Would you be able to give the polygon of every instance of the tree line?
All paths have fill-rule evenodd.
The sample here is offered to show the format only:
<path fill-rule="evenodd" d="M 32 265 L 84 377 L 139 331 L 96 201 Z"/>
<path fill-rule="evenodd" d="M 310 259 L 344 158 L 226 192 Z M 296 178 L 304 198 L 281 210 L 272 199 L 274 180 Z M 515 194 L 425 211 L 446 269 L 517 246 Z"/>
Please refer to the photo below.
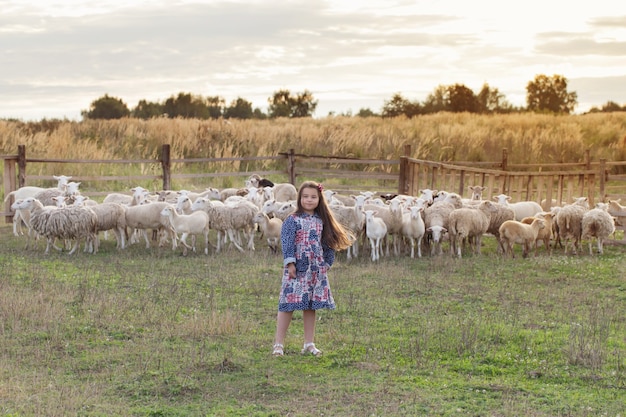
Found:
<path fill-rule="evenodd" d="M 363 107 L 355 116 L 364 117 L 376 116 L 385 117 L 394 117 L 401 116 L 412 117 L 444 111 L 451 112 L 464 112 L 484 114 L 523 112 L 538 112 L 560 114 L 570 114 L 577 104 L 577 93 L 568 91 L 566 78 L 561 75 L 548 76 L 540 74 L 526 85 L 526 107 L 517 107 L 508 102 L 504 94 L 485 83 L 477 94 L 463 84 L 440 85 L 422 101 L 412 101 L 397 93 L 384 103 L 379 113 Z M 211 119 L 260 119 L 284 117 L 296 118 L 313 116 L 318 102 L 309 90 L 294 94 L 285 88 L 275 92 L 268 100 L 267 114 L 259 108 L 253 108 L 252 103 L 240 96 L 227 105 L 221 96 L 202 96 L 182 92 L 161 102 L 152 102 L 141 99 L 135 108 L 130 109 L 120 98 L 112 97 L 106 94 L 92 102 L 89 110 L 82 110 L 81 115 L 87 119 L 117 119 L 125 117 L 148 119 L 157 117 Z M 622 106 L 610 100 L 600 108 L 594 107 L 588 112 L 603 112 L 626 111 L 626 105 Z"/>

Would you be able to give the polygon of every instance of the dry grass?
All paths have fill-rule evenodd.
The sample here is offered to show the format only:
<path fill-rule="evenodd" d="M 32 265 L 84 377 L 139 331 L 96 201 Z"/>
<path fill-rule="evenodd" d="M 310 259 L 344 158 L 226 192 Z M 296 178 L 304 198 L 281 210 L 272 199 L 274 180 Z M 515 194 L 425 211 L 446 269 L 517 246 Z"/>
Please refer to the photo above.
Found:
<path fill-rule="evenodd" d="M 564 116 L 524 114 L 486 116 L 482 115 L 441 113 L 412 119 L 400 118 L 393 119 L 346 117 L 315 119 L 233 120 L 228 123 L 213 120 L 165 119 L 142 120 L 130 119 L 107 121 L 24 123 L 12 121 L 0 121 L 0 154 L 15 154 L 18 144 L 26 145 L 29 157 L 56 157 L 81 158 L 87 155 L 92 159 L 156 158 L 161 145 L 170 144 L 172 148 L 172 158 L 269 156 L 295 148 L 298 152 L 308 154 L 340 155 L 375 159 L 397 159 L 403 152 L 404 144 L 412 144 L 413 158 L 448 161 L 496 161 L 501 158 L 502 148 L 508 148 L 511 163 L 543 162 L 548 163 L 573 162 L 582 160 L 582 150 L 591 149 L 593 159 L 620 160 L 626 158 L 626 113 L 617 113 Z"/>

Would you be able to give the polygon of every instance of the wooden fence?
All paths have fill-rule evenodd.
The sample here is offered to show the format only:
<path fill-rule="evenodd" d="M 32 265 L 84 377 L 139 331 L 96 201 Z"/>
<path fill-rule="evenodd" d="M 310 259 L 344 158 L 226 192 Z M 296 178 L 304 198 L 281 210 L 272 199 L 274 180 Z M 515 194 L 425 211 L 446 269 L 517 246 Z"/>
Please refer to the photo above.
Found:
<path fill-rule="evenodd" d="M 297 185 L 304 179 L 313 179 L 324 182 L 329 181 L 330 188 L 343 193 L 366 191 L 418 195 L 421 188 L 453 191 L 466 196 L 468 185 L 480 185 L 486 187 L 483 197 L 489 199 L 501 193 L 511 196 L 513 201 L 525 200 L 570 202 L 574 197 L 587 196 L 593 206 L 594 202 L 626 197 L 626 176 L 614 174 L 613 171 L 623 171 L 626 162 L 591 161 L 587 151 L 583 163 L 545 165 L 537 164 L 518 165 L 508 164 L 508 155 L 505 148 L 500 162 L 468 163 L 460 162 L 448 163 L 420 160 L 409 157 L 412 149 L 408 145 L 399 160 L 358 159 L 335 156 L 321 156 L 297 154 L 293 150 L 273 156 L 254 156 L 242 158 L 206 158 L 170 159 L 170 145 L 162 145 L 160 159 L 130 160 L 79 160 L 27 158 L 25 146 L 19 145 L 17 155 L 1 156 L 4 161 L 4 195 L 25 185 L 34 185 L 46 181 L 51 182 L 53 172 L 73 176 L 72 181 L 91 182 L 113 181 L 130 182 L 134 186 L 143 181 L 154 181 L 164 189 L 171 189 L 173 181 L 192 181 L 200 183 L 226 177 L 233 178 L 241 184 L 252 173 L 274 178 Z M 45 175 L 28 175 L 27 168 L 37 164 L 53 165 L 82 164 L 117 164 L 151 166 L 151 169 L 134 169 L 131 175 L 74 175 L 62 168 Z M 0 213 L 9 223 L 11 214 L 10 199 L 4 205 L 4 212 Z M 184 167 L 201 163 L 201 172 L 182 172 Z M 84 192 L 88 195 L 103 195 L 108 192 Z M 262 166 L 271 166 L 273 169 L 256 169 Z"/>
<path fill-rule="evenodd" d="M 479 166 L 472 166 L 459 163 L 447 163 L 428 161 L 405 157 L 401 158 L 399 182 L 399 191 L 404 194 L 419 195 L 419 190 L 426 188 L 453 191 L 466 196 L 468 186 L 475 185 L 486 187 L 482 198 L 489 199 L 499 194 L 511 195 L 513 201 L 529 200 L 539 202 L 546 210 L 552 205 L 572 202 L 577 197 L 588 197 L 591 207 L 597 202 L 626 197 L 626 175 L 611 174 L 612 169 L 626 166 L 626 162 L 608 162 L 604 159 L 597 162 L 591 162 L 588 150 L 585 154 L 585 162 L 579 163 L 544 165 L 540 164 L 512 165 L 507 164 L 508 156 L 505 148 L 501 163 L 484 163 Z"/>

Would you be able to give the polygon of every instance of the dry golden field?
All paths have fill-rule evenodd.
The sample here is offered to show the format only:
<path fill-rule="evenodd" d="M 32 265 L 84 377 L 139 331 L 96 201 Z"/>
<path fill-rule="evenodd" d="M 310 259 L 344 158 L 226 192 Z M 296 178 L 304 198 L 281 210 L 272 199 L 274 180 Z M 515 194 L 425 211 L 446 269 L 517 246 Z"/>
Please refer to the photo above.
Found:
<path fill-rule="evenodd" d="M 484 115 L 443 113 L 418 117 L 413 119 L 399 118 L 392 119 L 344 117 L 316 119 L 233 120 L 229 121 L 178 119 L 156 119 L 150 120 L 126 119 L 110 121 L 93 120 L 81 122 L 46 120 L 38 122 L 0 121 L 0 154 L 15 154 L 19 144 L 26 145 L 28 157 L 65 158 L 126 159 L 156 158 L 162 144 L 171 144 L 172 159 L 183 158 L 270 156 L 293 148 L 299 153 L 315 155 L 337 155 L 363 158 L 396 159 L 403 153 L 404 145 L 411 144 L 413 158 L 440 161 L 500 161 L 503 147 L 509 150 L 509 164 L 578 162 L 583 160 L 584 151 L 589 149 L 592 161 L 605 158 L 609 161 L 626 160 L 626 112 L 562 116 L 527 114 L 499 115 Z"/>

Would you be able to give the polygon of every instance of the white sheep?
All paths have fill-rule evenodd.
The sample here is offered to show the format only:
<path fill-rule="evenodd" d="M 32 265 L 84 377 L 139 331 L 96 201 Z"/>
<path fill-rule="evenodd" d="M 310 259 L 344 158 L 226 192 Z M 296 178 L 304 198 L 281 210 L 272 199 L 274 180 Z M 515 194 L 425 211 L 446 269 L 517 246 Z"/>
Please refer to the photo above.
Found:
<path fill-rule="evenodd" d="M 385 251 L 388 257 L 390 252 L 389 247 L 389 241 L 387 238 L 391 234 L 394 251 L 394 255 L 399 255 L 399 245 L 402 228 L 402 214 L 401 199 L 395 198 L 389 201 L 389 205 L 385 206 L 380 206 L 372 205 L 369 200 L 364 206 L 364 210 L 371 210 L 376 211 L 376 217 L 382 218 L 386 225 L 386 229 L 385 240 L 386 238 Z"/>
<path fill-rule="evenodd" d="M 576 254 L 578 249 L 580 249 L 580 243 L 582 232 L 582 220 L 584 213 L 588 211 L 589 206 L 587 197 L 581 197 L 576 199 L 574 203 L 568 204 L 563 206 L 559 209 L 555 219 L 558 226 L 558 234 L 560 239 L 562 239 L 564 247 L 564 252 L 568 254 L 568 247 L 571 239 L 572 247 L 572 253 Z"/>
<path fill-rule="evenodd" d="M 424 219 L 426 231 L 430 236 L 431 256 L 443 254 L 441 244 L 444 236 L 448 231 L 449 214 L 455 209 L 463 207 L 462 199 L 460 195 L 455 193 L 449 193 L 443 201 L 436 201 L 424 209 Z"/>
<path fill-rule="evenodd" d="M 364 206 L 369 197 L 362 195 L 351 195 L 352 202 L 348 205 L 331 205 L 330 207 L 336 220 L 355 237 L 352 244 L 347 250 L 347 259 L 352 259 L 352 257 L 358 257 L 359 248 L 358 247 L 358 240 L 365 230 L 365 221 Z"/>
<path fill-rule="evenodd" d="M 502 244 L 499 232 L 499 229 L 502 223 L 506 221 L 515 219 L 515 211 L 509 206 L 496 203 L 492 205 L 497 209 L 491 213 L 490 222 L 487 231 L 488 234 L 492 234 L 496 239 L 498 243 L 498 252 L 503 254 L 504 250 L 504 246 Z"/>
<path fill-rule="evenodd" d="M 493 199 L 500 204 L 510 206 L 514 210 L 515 214 L 515 220 L 519 221 L 526 217 L 531 217 L 538 213 L 544 211 L 540 204 L 534 201 L 521 201 L 513 203 L 510 202 L 511 198 L 510 196 L 503 194 L 499 194 L 498 196 L 494 196 Z"/>
<path fill-rule="evenodd" d="M 291 214 L 295 212 L 297 208 L 297 204 L 295 200 L 291 200 L 293 201 L 283 202 L 281 206 L 276 210 L 274 215 L 284 221 Z"/>
<path fill-rule="evenodd" d="M 205 196 L 212 200 L 218 200 L 223 202 L 228 198 L 232 196 L 244 196 L 247 194 L 248 190 L 244 188 L 225 188 L 221 190 L 216 188 L 210 187 L 206 189 L 209 193 Z M 197 200 L 191 200 L 194 202 Z"/>
<path fill-rule="evenodd" d="M 13 224 L 13 232 L 15 236 L 24 235 L 20 225 L 24 224 L 27 228 L 27 238 L 26 242 L 25 249 L 29 248 L 30 242 L 31 237 L 33 237 L 33 233 L 32 229 L 30 225 L 30 211 L 27 209 L 19 209 L 20 205 L 23 203 L 24 199 L 18 199 L 11 205 L 11 209 L 14 211 Z M 38 234 L 37 236 L 35 232 L 35 238 L 38 238 Z"/>
<path fill-rule="evenodd" d="M 535 218 L 539 218 L 543 219 L 545 223 L 545 227 L 539 230 L 539 231 L 534 244 L 534 248 L 535 256 L 537 256 L 538 250 L 538 244 L 541 240 L 549 256 L 552 252 L 551 241 L 553 238 L 553 226 L 555 213 L 549 211 L 545 212 L 538 213 L 533 217 L 528 217 L 524 218 L 521 222 L 527 224 L 532 224 Z"/>
<path fill-rule="evenodd" d="M 328 189 L 324 189 L 323 193 L 328 205 L 335 205 L 346 206 L 351 207 L 355 205 L 355 201 L 354 196 L 350 195 L 343 195 Z M 360 195 L 365 198 L 362 194 Z"/>
<path fill-rule="evenodd" d="M 123 250 L 126 246 L 127 237 L 126 220 L 126 206 L 118 203 L 99 203 L 87 205 L 89 208 L 94 211 L 97 217 L 95 234 L 96 232 L 96 247 L 99 247 L 98 233 L 101 231 L 105 232 L 112 230 L 116 238 L 116 247 Z M 92 200 L 83 200 L 81 199 L 74 202 L 74 206 L 85 206 L 86 201 L 94 201 Z"/>
<path fill-rule="evenodd" d="M 32 186 L 25 186 L 10 192 L 5 196 L 4 201 L 5 205 L 12 196 L 15 201 L 21 199 L 21 200 L 25 199 L 29 197 L 34 197 L 38 193 L 45 190 L 51 188 L 47 188 Z M 56 189 L 60 191 L 65 192 L 67 184 L 72 177 L 63 175 L 57 176 L 53 175 L 53 179 L 57 180 L 57 185 Z"/>
<path fill-rule="evenodd" d="M 70 239 L 76 241 L 69 253 L 71 255 L 76 251 L 82 239 L 86 239 L 86 244 L 85 248 L 92 247 L 92 253 L 97 253 L 97 246 L 94 244 L 95 240 L 95 229 L 97 220 L 96 215 L 90 208 L 69 206 L 64 208 L 54 208 L 48 209 L 39 201 L 32 197 L 23 200 L 19 207 L 21 209 L 26 209 L 30 210 L 31 216 L 31 225 L 34 231 L 47 239 L 47 244 L 45 253 L 48 254 L 49 250 L 55 239 L 63 240 Z"/>
<path fill-rule="evenodd" d="M 151 202 L 149 203 L 126 207 L 125 215 L 127 228 L 138 231 L 143 235 L 146 245 L 146 249 L 150 248 L 150 241 L 148 237 L 147 230 L 150 229 L 160 232 L 167 231 L 171 233 L 166 234 L 173 238 L 176 238 L 167 227 L 168 225 L 161 215 L 161 211 L 166 207 L 171 207 L 170 203 L 162 202 Z M 129 242 L 134 243 L 134 237 Z"/>
<path fill-rule="evenodd" d="M 202 197 L 195 200 L 192 204 L 192 210 L 197 211 L 201 210 L 207 212 L 209 219 L 209 227 L 217 231 L 218 235 L 217 240 L 217 247 L 216 251 L 219 253 L 223 246 L 227 236 L 233 245 L 243 253 L 244 249 L 235 235 L 236 230 L 244 230 L 248 235 L 248 249 L 254 250 L 254 235 L 253 231 L 254 225 L 254 217 L 259 210 L 255 205 L 245 201 L 241 201 L 237 204 L 232 205 L 218 204 L 207 197 Z"/>
<path fill-rule="evenodd" d="M 104 203 L 116 203 L 125 205 L 130 206 L 134 206 L 139 205 L 146 200 L 149 194 L 148 190 L 140 186 L 137 186 L 130 189 L 132 194 L 130 195 L 119 193 L 109 193 L 103 200 Z"/>
<path fill-rule="evenodd" d="M 386 235 L 387 231 L 387 227 L 384 221 L 379 217 L 374 216 L 379 213 L 375 210 L 365 210 L 366 226 L 366 234 L 370 242 L 371 248 L 371 261 L 377 261 L 380 259 L 381 245 L 381 241 Z"/>
<path fill-rule="evenodd" d="M 412 206 L 407 209 L 409 213 L 404 213 L 403 215 L 402 234 L 410 241 L 411 249 L 410 257 L 414 259 L 415 247 L 417 245 L 417 253 L 419 258 L 421 258 L 421 243 L 425 233 L 425 224 L 421 214 L 424 209 L 424 206 Z"/>
<path fill-rule="evenodd" d="M 582 218 L 582 226 L 581 239 L 588 239 L 589 251 L 590 255 L 593 255 L 592 246 L 592 241 L 595 237 L 597 241 L 597 250 L 599 254 L 603 254 L 603 246 L 604 240 L 614 233 L 615 227 L 614 217 L 608 212 L 608 204 L 604 203 L 598 203 L 595 208 L 585 212 Z"/>
<path fill-rule="evenodd" d="M 162 209 L 161 216 L 166 217 L 169 225 L 177 235 L 180 234 L 181 236 L 179 240 L 183 247 L 183 256 L 187 256 L 187 250 L 191 248 L 195 252 L 195 245 L 191 246 L 187 244 L 186 240 L 189 235 L 201 235 L 204 237 L 205 247 L 204 253 L 208 255 L 209 239 L 209 217 L 207 213 L 202 211 L 196 211 L 189 214 L 178 214 L 176 208 L 171 205 Z M 173 251 L 176 247 L 175 242 L 173 239 Z"/>
<path fill-rule="evenodd" d="M 533 219 L 532 223 L 528 224 L 513 220 L 505 221 L 500 227 L 500 236 L 505 249 L 504 253 L 505 255 L 510 254 L 513 259 L 515 256 L 513 249 L 515 243 L 521 244 L 523 247 L 523 257 L 526 258 L 530 251 L 531 245 L 535 244 L 539 231 L 546 227 L 545 220 L 537 217 Z"/>
<path fill-rule="evenodd" d="M 474 253 L 481 254 L 482 235 L 486 233 L 489 227 L 491 214 L 497 211 L 497 209 L 492 202 L 485 200 L 476 208 L 469 208 L 463 207 L 452 211 L 449 215 L 449 226 L 451 253 L 461 258 L 461 247 L 465 239 L 471 246 L 474 246 Z"/>
<path fill-rule="evenodd" d="M 478 186 L 468 186 L 469 191 L 470 190 L 471 194 L 469 200 L 476 201 L 481 201 L 482 199 L 482 194 L 487 188 L 488 187 Z"/>
<path fill-rule="evenodd" d="M 255 216 L 253 220 L 258 226 L 267 242 L 269 247 L 273 253 L 277 253 L 278 247 L 280 243 L 280 238 L 283 221 L 280 219 L 275 217 L 270 219 L 267 214 L 262 212 L 258 212 Z"/>
<path fill-rule="evenodd" d="M 607 208 L 608 213 L 612 215 L 615 219 L 615 225 L 620 227 L 622 230 L 626 229 L 626 206 L 621 205 L 619 200 L 608 200 L 608 210 Z M 626 239 L 626 234 L 624 234 L 624 239 Z"/>
<path fill-rule="evenodd" d="M 297 195 L 298 193 L 296 188 L 293 184 L 289 183 L 278 183 L 273 186 L 273 192 L 275 201 L 280 201 L 287 202 L 293 200 L 297 200 Z"/>
<path fill-rule="evenodd" d="M 61 196 L 71 198 L 80 193 L 78 189 L 80 184 L 81 183 L 71 182 L 63 185 L 62 189 L 57 188 L 53 188 L 45 189 L 36 193 L 33 197 L 41 202 L 45 206 L 50 206 L 57 205 L 55 198 Z"/>

